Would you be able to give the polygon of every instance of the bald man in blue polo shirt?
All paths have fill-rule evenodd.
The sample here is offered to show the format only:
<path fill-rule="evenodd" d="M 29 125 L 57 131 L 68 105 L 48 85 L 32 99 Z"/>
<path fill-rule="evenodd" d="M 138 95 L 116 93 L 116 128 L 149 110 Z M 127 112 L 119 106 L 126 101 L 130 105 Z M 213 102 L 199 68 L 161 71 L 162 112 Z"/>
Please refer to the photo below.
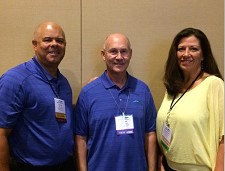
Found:
<path fill-rule="evenodd" d="M 34 38 L 32 42 L 35 53 L 34 57 L 29 61 L 15 67 L 6 72 L 0 79 L 0 171 L 74 171 L 73 158 L 73 152 L 74 148 L 72 126 L 71 120 L 72 108 L 72 92 L 68 81 L 59 71 L 58 66 L 64 57 L 66 45 L 65 33 L 59 25 L 53 22 L 42 22 L 37 28 L 34 33 Z"/>
<path fill-rule="evenodd" d="M 125 35 L 118 33 L 109 35 L 105 41 L 103 49 L 101 53 L 106 65 L 106 71 L 99 77 L 85 86 L 81 91 L 74 111 L 75 122 L 74 127 L 75 140 L 76 148 L 77 164 L 80 171 L 152 171 L 156 171 L 157 156 L 156 127 L 156 111 L 153 99 L 150 91 L 147 85 L 143 82 L 128 74 L 127 70 L 132 54 L 131 46 L 129 40 Z"/>

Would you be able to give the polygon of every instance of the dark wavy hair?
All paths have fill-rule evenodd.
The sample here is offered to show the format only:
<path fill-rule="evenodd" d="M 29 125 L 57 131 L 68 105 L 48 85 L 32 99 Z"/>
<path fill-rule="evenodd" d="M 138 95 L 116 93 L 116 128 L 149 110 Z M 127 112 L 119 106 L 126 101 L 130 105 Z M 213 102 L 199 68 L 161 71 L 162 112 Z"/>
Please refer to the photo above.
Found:
<path fill-rule="evenodd" d="M 182 30 L 175 36 L 175 37 L 171 45 L 169 52 L 167 61 L 165 67 L 165 73 L 163 78 L 163 82 L 167 90 L 168 94 L 172 96 L 176 96 L 180 91 L 182 85 L 184 81 L 184 77 L 182 72 L 180 68 L 179 68 L 177 56 L 178 45 L 181 39 L 187 37 L 194 35 L 199 41 L 203 54 L 204 59 L 203 64 L 203 71 L 209 74 L 214 75 L 222 79 L 223 79 L 213 55 L 209 41 L 205 34 L 200 30 L 199 29 L 191 28 L 186 28 Z"/>

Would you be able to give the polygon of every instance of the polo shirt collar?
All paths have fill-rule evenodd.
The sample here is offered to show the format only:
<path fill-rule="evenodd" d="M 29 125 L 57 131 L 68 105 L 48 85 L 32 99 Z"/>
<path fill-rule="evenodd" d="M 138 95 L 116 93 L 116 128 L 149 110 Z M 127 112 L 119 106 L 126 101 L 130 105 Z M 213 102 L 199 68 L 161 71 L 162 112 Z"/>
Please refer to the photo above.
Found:
<path fill-rule="evenodd" d="M 46 76 L 48 80 L 57 80 L 57 79 L 60 75 L 60 73 L 58 69 L 57 78 L 52 77 L 49 72 L 45 69 L 37 59 L 37 56 L 34 56 L 33 59 L 34 60 L 40 65 L 37 65 L 34 61 L 34 66 L 35 64 L 37 68 L 37 72 L 41 74 L 41 75 L 45 75 Z"/>
<path fill-rule="evenodd" d="M 107 74 L 107 73 L 106 69 L 103 74 L 101 76 L 101 80 L 103 84 L 103 86 L 107 89 L 111 88 L 116 86 L 112 81 Z M 132 76 L 127 72 L 127 76 L 128 76 L 127 82 L 126 82 L 124 87 L 121 89 L 132 88 L 134 85 L 134 80 Z"/>

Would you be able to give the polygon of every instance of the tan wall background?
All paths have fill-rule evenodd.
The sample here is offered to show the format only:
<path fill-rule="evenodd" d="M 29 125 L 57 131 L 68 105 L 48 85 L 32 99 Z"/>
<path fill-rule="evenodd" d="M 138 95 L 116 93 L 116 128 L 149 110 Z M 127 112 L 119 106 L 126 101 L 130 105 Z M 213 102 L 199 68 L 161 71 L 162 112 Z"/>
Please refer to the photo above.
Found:
<path fill-rule="evenodd" d="M 106 36 L 111 33 L 118 32 L 126 34 L 130 39 L 133 50 L 133 55 L 129 69 L 129 73 L 144 81 L 149 85 L 154 97 L 157 110 L 162 100 L 165 90 L 162 81 L 163 72 L 169 48 L 173 38 L 182 29 L 188 27 L 195 27 L 201 29 L 209 38 L 217 62 L 222 73 L 224 73 L 224 4 L 223 0 L 159 0 L 96 0 L 92 1 L 88 0 L 51 0 L 47 1 L 43 0 L 26 0 L 20 1 L 16 0 L 0 1 L 0 75 L 12 67 L 30 59 L 33 55 L 33 51 L 31 43 L 34 28 L 41 22 L 47 20 L 53 20 L 62 26 L 66 32 L 67 42 L 67 48 L 66 55 L 60 66 L 61 72 L 67 77 L 71 84 L 74 93 L 73 97 L 75 102 L 82 86 L 86 84 L 88 80 L 94 76 L 100 75 L 105 70 L 105 65 L 100 55 L 102 44 Z"/>

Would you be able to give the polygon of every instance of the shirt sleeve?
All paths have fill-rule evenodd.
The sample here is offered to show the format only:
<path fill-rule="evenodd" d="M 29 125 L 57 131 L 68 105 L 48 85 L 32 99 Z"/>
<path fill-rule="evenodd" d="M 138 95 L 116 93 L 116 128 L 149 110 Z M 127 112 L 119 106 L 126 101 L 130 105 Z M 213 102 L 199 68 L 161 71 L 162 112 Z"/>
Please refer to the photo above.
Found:
<path fill-rule="evenodd" d="M 10 72 L 3 75 L 0 79 L 0 127 L 8 128 L 12 128 L 15 124 L 17 119 L 21 113 L 23 109 L 24 103 L 24 93 L 22 89 L 22 86 L 19 80 L 16 79 L 14 74 L 13 71 L 10 71 Z"/>
<path fill-rule="evenodd" d="M 85 99 L 85 95 L 84 91 L 81 91 L 74 109 L 73 115 L 74 117 L 74 122 L 75 120 L 74 125 L 75 123 L 74 128 L 74 133 L 75 135 L 88 136 L 88 113 L 87 108 L 85 103 L 87 100 Z"/>
<path fill-rule="evenodd" d="M 209 97 L 209 107 L 210 113 L 214 118 L 215 123 L 214 124 L 216 128 L 216 137 L 217 141 L 219 137 L 219 140 L 221 140 L 223 135 L 224 135 L 224 83 L 220 78 L 219 80 L 218 78 L 213 80 L 210 86 Z M 213 120 L 211 122 L 213 125 Z"/>
<path fill-rule="evenodd" d="M 151 132 L 156 130 L 156 116 L 157 114 L 156 109 L 152 95 L 149 88 L 147 88 L 146 99 L 146 117 L 145 130 L 146 134 L 147 132 Z"/>
<path fill-rule="evenodd" d="M 212 80 L 209 86 L 208 98 L 208 102 L 209 114 L 210 114 L 209 118 L 210 136 L 209 145 L 210 149 L 209 153 L 211 157 L 210 158 L 213 167 L 214 167 L 216 159 L 216 158 L 220 140 L 221 142 L 222 137 L 224 134 L 224 83 L 221 79 L 217 78 Z"/>

